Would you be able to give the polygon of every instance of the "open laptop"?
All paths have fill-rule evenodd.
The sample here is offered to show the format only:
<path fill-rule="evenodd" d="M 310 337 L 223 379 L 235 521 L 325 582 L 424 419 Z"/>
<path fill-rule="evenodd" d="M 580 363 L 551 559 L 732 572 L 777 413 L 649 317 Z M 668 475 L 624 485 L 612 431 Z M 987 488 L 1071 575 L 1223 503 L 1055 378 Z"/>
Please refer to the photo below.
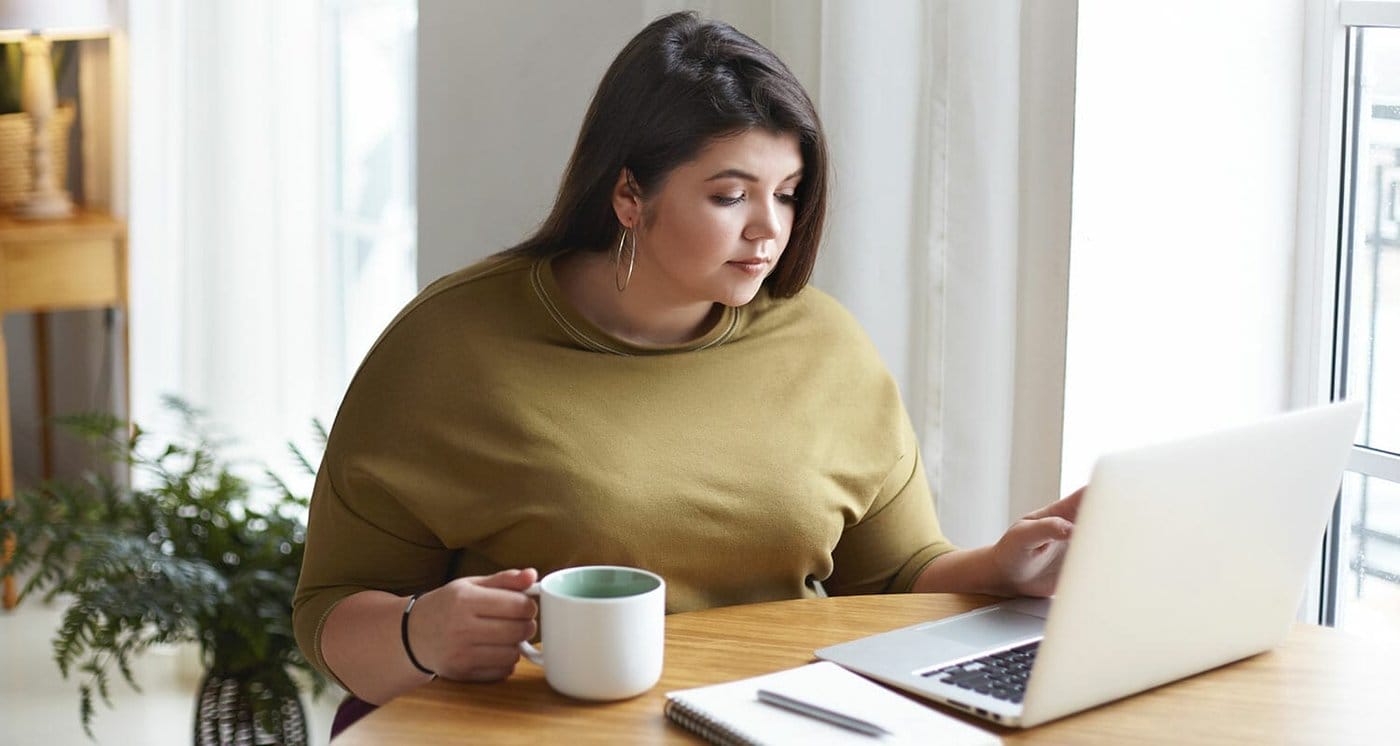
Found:
<path fill-rule="evenodd" d="M 819 649 L 816 656 L 896 687 L 1008 726 L 1030 727 L 1277 647 L 1291 627 L 1334 502 L 1363 406 L 1354 402 L 1333 404 L 1278 416 L 1259 423 L 1174 442 L 1104 455 L 1096 465 L 1082 502 L 1054 599 L 1014 599 L 968 613 Z"/>

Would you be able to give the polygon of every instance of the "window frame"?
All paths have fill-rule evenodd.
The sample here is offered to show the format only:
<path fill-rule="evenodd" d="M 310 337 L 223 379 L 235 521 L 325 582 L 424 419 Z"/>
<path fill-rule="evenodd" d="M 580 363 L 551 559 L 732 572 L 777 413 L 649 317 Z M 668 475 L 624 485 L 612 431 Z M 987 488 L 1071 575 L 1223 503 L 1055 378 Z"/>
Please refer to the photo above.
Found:
<path fill-rule="evenodd" d="M 1305 56 L 1300 147 L 1298 245 L 1295 286 L 1296 306 L 1291 395 L 1295 406 L 1306 406 L 1340 398 L 1346 394 L 1346 335 L 1350 275 L 1345 248 L 1350 240 L 1345 214 L 1351 209 L 1344 171 L 1353 167 L 1345 156 L 1349 125 L 1357 113 L 1348 111 L 1353 51 L 1350 46 L 1350 30 L 1359 27 L 1400 28 L 1400 2 L 1389 0 L 1309 0 L 1304 30 Z M 1323 543 L 1321 561 L 1315 565 L 1299 620 L 1334 626 L 1337 620 L 1336 585 L 1341 570 L 1342 518 L 1340 499 L 1335 503 Z M 1400 482 L 1400 456 L 1355 444 L 1346 470 L 1368 477 Z"/>

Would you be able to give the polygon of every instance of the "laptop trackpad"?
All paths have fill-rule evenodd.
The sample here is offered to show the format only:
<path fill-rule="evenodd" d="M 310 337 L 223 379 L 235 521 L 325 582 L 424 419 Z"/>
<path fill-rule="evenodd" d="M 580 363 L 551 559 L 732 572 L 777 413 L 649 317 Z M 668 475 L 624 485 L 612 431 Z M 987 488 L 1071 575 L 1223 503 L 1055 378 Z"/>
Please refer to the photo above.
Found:
<path fill-rule="evenodd" d="M 1043 634 L 1045 620 L 1040 617 L 1022 613 L 999 607 L 994 607 L 983 611 L 966 614 L 925 626 L 922 631 L 936 638 L 967 646 L 974 651 L 985 650 L 1013 642 L 1034 638 Z"/>

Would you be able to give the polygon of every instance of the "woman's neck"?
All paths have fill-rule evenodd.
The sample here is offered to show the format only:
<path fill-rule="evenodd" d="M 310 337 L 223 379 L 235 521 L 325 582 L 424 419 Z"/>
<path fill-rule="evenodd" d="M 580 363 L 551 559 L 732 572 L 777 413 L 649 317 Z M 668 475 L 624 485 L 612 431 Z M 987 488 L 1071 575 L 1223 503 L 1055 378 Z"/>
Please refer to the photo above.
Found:
<path fill-rule="evenodd" d="M 660 283 L 647 281 L 647 274 L 640 263 L 635 267 L 624 291 L 617 291 L 616 266 L 608 252 L 575 250 L 556 258 L 551 265 L 554 276 L 566 299 L 588 320 L 612 336 L 637 345 L 668 345 L 681 344 L 699 338 L 712 328 L 722 311 L 718 304 L 710 302 L 684 303 L 666 295 Z"/>

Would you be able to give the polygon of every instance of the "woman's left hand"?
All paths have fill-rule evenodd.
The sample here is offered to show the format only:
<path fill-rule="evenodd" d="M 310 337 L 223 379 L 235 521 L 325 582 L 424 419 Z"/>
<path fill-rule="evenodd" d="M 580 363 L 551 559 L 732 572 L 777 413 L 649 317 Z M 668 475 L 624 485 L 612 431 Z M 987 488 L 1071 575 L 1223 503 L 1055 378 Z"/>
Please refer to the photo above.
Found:
<path fill-rule="evenodd" d="M 993 560 L 1008 590 L 1018 595 L 1044 597 L 1053 595 L 1080 503 L 1085 488 L 1081 488 L 1070 495 L 1028 514 L 1009 528 L 1003 536 L 992 548 Z"/>

